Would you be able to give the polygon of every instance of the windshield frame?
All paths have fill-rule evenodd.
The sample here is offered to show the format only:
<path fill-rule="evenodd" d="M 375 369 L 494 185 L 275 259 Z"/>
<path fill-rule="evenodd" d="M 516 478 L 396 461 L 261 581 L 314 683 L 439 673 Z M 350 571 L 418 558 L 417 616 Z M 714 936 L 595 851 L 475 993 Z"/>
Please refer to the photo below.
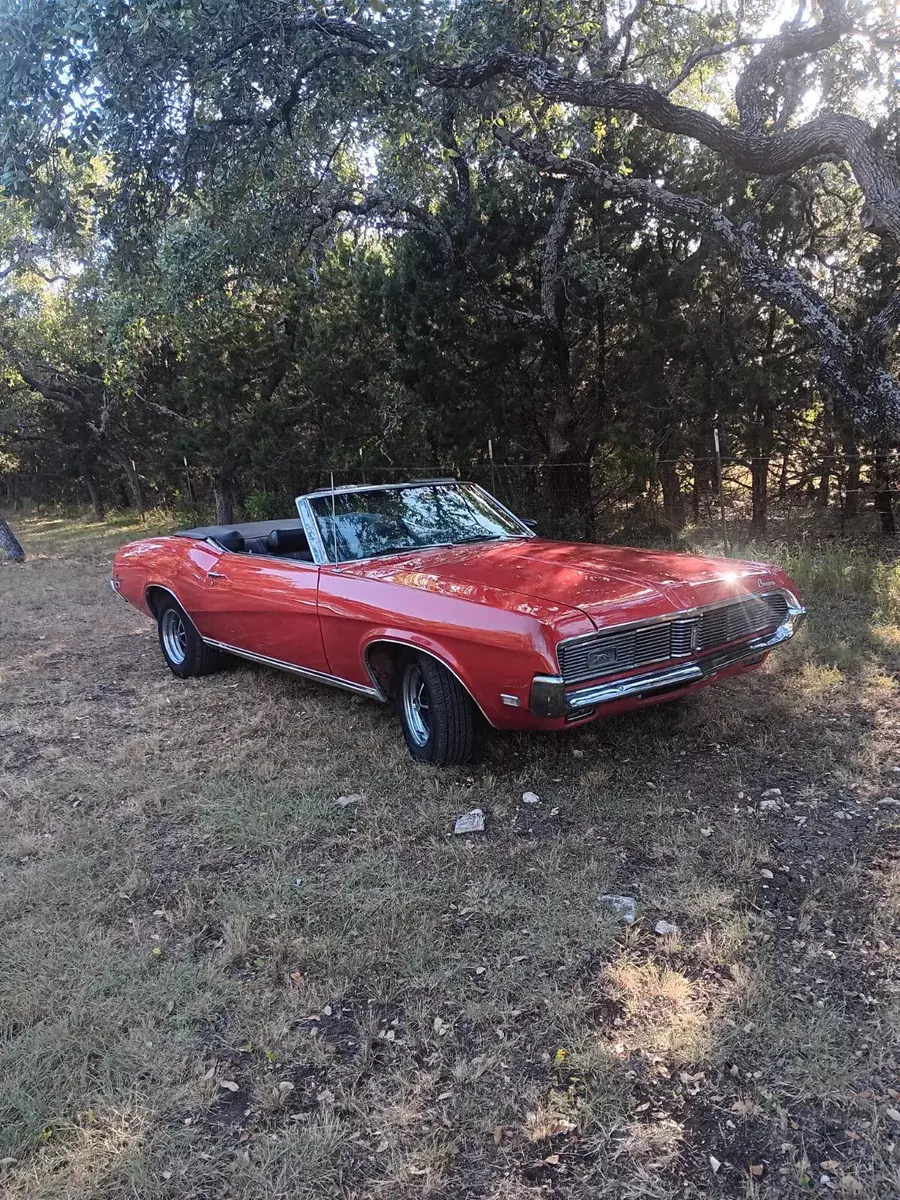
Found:
<path fill-rule="evenodd" d="M 383 485 L 355 485 L 334 488 L 334 496 L 350 493 L 377 492 L 420 487 L 449 486 L 474 490 L 494 505 L 516 525 L 516 532 L 504 537 L 496 538 L 486 534 L 485 543 L 496 541 L 536 537 L 534 531 L 492 494 L 475 482 L 450 478 L 430 478 Z M 352 557 L 334 560 L 325 546 L 320 526 L 311 502 L 331 498 L 331 488 L 324 488 L 295 498 L 295 504 L 308 538 L 315 562 L 321 566 L 339 566 L 373 561 L 391 556 L 385 553 L 356 558 Z M 443 541 L 426 545 L 394 551 L 395 554 L 410 554 L 457 544 Z M 466 541 L 458 545 L 477 545 L 478 541 Z"/>

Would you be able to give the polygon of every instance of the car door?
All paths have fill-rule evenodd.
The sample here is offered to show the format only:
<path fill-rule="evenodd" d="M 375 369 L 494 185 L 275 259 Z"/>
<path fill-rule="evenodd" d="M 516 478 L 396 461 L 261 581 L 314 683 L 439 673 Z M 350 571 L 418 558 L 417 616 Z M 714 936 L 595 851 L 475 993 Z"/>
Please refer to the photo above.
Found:
<path fill-rule="evenodd" d="M 223 645 L 278 662 L 328 674 L 317 607 L 319 567 L 312 563 L 257 554 L 224 552 L 207 575 L 202 635 Z"/>

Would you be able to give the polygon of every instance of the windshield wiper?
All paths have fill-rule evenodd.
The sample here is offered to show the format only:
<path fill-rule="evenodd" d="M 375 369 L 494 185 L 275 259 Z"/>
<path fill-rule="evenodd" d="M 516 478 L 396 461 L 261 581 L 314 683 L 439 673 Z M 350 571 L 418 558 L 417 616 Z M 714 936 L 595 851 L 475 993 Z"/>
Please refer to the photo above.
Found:
<path fill-rule="evenodd" d="M 481 541 L 504 540 L 519 538 L 525 535 L 511 533 L 507 534 L 497 534 L 485 533 L 469 537 L 456 539 L 452 544 L 455 545 L 468 544 Z"/>
<path fill-rule="evenodd" d="M 392 545 L 377 549 L 363 556 L 366 558 L 398 553 L 410 553 L 429 547 L 418 545 Z"/>
<path fill-rule="evenodd" d="M 405 546 L 394 545 L 386 546 L 370 552 L 362 557 L 371 558 L 402 553 L 413 553 L 430 549 L 444 549 L 466 544 L 484 541 L 503 540 L 525 536 L 516 534 L 496 534 L 486 533 L 471 537 L 455 539 L 456 540 Z"/>

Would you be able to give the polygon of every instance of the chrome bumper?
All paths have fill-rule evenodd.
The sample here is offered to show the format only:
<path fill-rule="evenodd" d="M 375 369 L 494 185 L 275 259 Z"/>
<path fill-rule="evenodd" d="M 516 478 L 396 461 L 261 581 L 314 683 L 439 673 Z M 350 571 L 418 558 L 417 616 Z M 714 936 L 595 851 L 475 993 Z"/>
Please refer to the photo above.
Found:
<path fill-rule="evenodd" d="M 807 609 L 786 590 L 788 613 L 783 623 L 773 632 L 721 650 L 707 653 L 690 662 L 685 662 L 621 679 L 598 683 L 567 691 L 561 677 L 537 676 L 533 685 L 531 710 L 537 716 L 576 718 L 601 705 L 636 697 L 643 698 L 703 681 L 732 666 L 751 661 L 791 638 L 802 625 Z"/>

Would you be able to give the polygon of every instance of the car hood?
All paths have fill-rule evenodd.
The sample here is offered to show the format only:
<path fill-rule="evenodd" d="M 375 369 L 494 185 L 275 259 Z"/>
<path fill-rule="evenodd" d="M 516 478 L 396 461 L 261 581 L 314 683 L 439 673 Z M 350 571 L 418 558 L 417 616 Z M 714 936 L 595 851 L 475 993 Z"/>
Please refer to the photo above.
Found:
<path fill-rule="evenodd" d="M 773 578 L 775 569 L 758 563 L 658 551 L 581 543 L 556 542 L 535 538 L 429 550 L 341 566 L 341 572 L 441 593 L 459 594 L 464 587 L 492 587 L 580 610 L 599 626 L 622 619 L 620 608 L 627 605 L 629 620 L 665 615 L 754 591 Z"/>

